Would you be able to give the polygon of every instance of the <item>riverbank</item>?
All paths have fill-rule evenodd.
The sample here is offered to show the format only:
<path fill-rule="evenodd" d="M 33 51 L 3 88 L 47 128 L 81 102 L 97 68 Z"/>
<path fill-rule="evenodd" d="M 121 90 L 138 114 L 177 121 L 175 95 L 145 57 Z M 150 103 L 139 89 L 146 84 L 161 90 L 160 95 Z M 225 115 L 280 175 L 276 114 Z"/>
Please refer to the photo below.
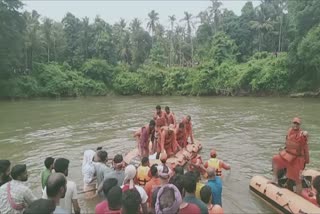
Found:
<path fill-rule="evenodd" d="M 105 60 L 92 59 L 85 62 L 83 67 L 77 70 L 70 67 L 67 63 L 61 64 L 54 63 L 46 64 L 39 63 L 35 64 L 32 72 L 23 74 L 5 81 L 0 81 L 0 97 L 5 98 L 61 97 L 101 96 L 116 95 L 134 95 L 153 96 L 164 95 L 168 96 L 172 95 L 179 96 L 290 96 L 291 92 L 302 92 L 302 94 L 295 94 L 290 97 L 318 97 L 320 93 L 304 92 L 308 89 L 309 85 L 304 82 L 295 84 L 291 83 L 291 78 L 287 65 L 287 53 L 282 53 L 277 56 L 267 53 L 256 53 L 248 62 L 239 64 L 234 61 L 223 62 L 219 65 L 214 63 L 205 64 L 201 64 L 195 67 L 163 67 L 152 64 L 147 64 L 140 67 L 135 71 L 130 71 L 130 67 L 123 65 L 109 65 Z"/>

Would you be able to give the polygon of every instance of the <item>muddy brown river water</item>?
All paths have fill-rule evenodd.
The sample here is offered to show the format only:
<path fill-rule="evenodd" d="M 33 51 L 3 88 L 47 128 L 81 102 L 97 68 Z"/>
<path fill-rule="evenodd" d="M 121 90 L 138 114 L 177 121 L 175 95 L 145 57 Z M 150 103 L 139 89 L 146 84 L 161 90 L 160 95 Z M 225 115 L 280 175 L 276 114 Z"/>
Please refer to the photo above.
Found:
<path fill-rule="evenodd" d="M 83 151 L 87 149 L 93 149 L 99 146 L 103 146 L 111 156 L 118 153 L 124 154 L 134 148 L 133 132 L 150 121 L 156 104 L 164 106 L 168 104 L 179 119 L 184 115 L 191 114 L 195 138 L 204 145 L 201 153 L 203 160 L 207 159 L 211 148 L 217 148 L 219 158 L 231 164 L 232 168 L 231 172 L 225 172 L 223 191 L 223 205 L 226 213 L 269 213 L 274 212 L 249 192 L 249 182 L 251 177 L 258 174 L 271 177 L 271 157 L 284 143 L 286 132 L 290 125 L 290 121 L 295 115 L 302 118 L 303 126 L 310 134 L 310 143 L 311 164 L 307 167 L 317 169 L 320 163 L 319 155 L 320 151 L 320 99 L 258 98 L 200 97 L 94 97 L 92 98 L 66 99 L 52 100 L 44 99 L 17 101 L 0 101 L 0 159 L 9 159 L 14 163 L 26 163 L 30 174 L 28 184 L 40 198 L 41 194 L 40 172 L 43 168 L 43 161 L 48 156 L 69 158 L 70 162 L 69 177 L 78 184 L 78 189 L 82 189 L 81 163 Z M 81 206 L 83 213 L 93 213 L 96 201 L 85 201 L 81 198 Z"/>

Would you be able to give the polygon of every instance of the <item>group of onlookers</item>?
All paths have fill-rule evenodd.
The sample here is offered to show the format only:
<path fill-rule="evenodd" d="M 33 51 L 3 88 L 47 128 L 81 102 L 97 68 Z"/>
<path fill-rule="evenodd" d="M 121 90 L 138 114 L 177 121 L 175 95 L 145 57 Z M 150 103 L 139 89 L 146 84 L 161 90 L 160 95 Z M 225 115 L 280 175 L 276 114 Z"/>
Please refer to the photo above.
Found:
<path fill-rule="evenodd" d="M 9 160 L 0 160 L 0 214 L 33 214 L 37 213 L 46 214 L 52 213 L 57 214 L 67 214 L 71 213 L 80 214 L 80 207 L 78 201 L 78 196 L 76 183 L 66 178 L 68 177 L 69 160 L 62 158 L 53 159 L 52 157 L 49 157 L 44 160 L 45 168 L 41 174 L 41 182 L 43 193 L 42 198 L 38 199 L 31 190 L 27 187 L 26 183 L 28 180 L 28 175 L 27 166 L 24 164 L 17 164 L 11 168 L 11 164 Z"/>

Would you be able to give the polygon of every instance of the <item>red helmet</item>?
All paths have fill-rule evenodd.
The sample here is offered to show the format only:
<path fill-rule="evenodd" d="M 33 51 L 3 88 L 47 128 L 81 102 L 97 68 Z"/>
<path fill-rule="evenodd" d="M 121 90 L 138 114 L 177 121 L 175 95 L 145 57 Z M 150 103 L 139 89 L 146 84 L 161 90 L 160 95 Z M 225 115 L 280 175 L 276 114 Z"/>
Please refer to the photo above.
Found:
<path fill-rule="evenodd" d="M 210 156 L 212 157 L 217 155 L 215 148 L 214 150 L 213 148 L 210 152 Z"/>

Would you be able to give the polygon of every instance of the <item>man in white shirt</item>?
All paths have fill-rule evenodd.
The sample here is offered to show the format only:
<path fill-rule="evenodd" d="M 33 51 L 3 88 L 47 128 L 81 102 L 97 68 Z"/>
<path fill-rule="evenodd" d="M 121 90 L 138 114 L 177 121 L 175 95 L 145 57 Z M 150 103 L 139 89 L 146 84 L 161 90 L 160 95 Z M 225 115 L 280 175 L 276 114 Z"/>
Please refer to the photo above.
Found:
<path fill-rule="evenodd" d="M 72 206 L 75 214 L 80 214 L 80 206 L 79 208 L 77 189 L 75 182 L 71 181 L 72 180 L 67 180 L 67 190 L 64 198 L 60 200 L 60 207 L 64 209 L 70 214 L 72 213 Z M 64 158 L 58 158 L 57 160 L 56 158 L 54 165 L 54 169 L 56 173 L 60 173 L 64 174 L 67 178 L 68 174 L 69 160 L 68 160 Z M 46 191 L 44 191 L 43 196 L 44 199 L 48 198 L 47 194 L 46 196 Z"/>
<path fill-rule="evenodd" d="M 5 213 L 16 214 L 22 214 L 26 207 L 32 203 L 36 198 L 32 192 L 25 184 L 28 179 L 28 174 L 27 169 L 25 164 L 18 164 L 12 168 L 11 173 L 12 181 L 8 182 L 1 186 L 0 191 L 0 213 L 7 214 Z"/>
<path fill-rule="evenodd" d="M 46 190 L 45 192 L 49 199 L 55 202 L 56 207 L 53 213 L 54 214 L 66 214 L 68 213 L 67 210 L 62 208 L 60 203 L 66 195 L 67 189 L 67 181 L 65 176 L 61 173 L 52 173 L 48 178 L 47 183 L 45 189 Z"/>

